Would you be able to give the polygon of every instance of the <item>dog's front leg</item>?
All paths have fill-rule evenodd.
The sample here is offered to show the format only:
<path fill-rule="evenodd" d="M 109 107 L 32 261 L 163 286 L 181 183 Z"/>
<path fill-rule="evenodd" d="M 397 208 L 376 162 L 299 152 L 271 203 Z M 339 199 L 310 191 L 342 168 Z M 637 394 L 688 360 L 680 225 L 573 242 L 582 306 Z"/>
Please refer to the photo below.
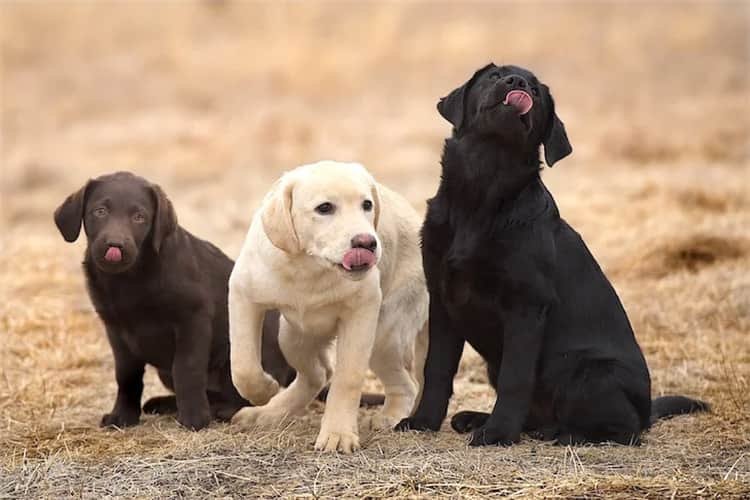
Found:
<path fill-rule="evenodd" d="M 254 405 L 264 405 L 279 391 L 279 383 L 264 371 L 262 365 L 262 329 L 265 312 L 265 308 L 253 302 L 247 293 L 243 283 L 244 277 L 235 278 L 233 274 L 229 284 L 228 306 L 229 311 L 230 361 L 232 380 L 239 393 Z"/>
<path fill-rule="evenodd" d="M 340 451 L 347 454 L 359 449 L 358 420 L 358 409 L 364 380 L 375 339 L 381 301 L 380 291 L 378 287 L 376 297 L 369 299 L 366 307 L 350 309 L 345 317 L 340 318 L 337 333 L 336 364 L 319 434 L 315 443 L 315 449 L 327 451 Z"/>
<path fill-rule="evenodd" d="M 118 389 L 117 398 L 112 411 L 102 417 L 100 425 L 104 427 L 110 426 L 122 428 L 135 425 L 139 422 L 141 411 L 140 402 L 144 386 L 143 379 L 145 363 L 134 356 L 122 339 L 118 330 L 106 324 L 106 332 L 113 352 L 115 363 L 115 372 Z"/>
<path fill-rule="evenodd" d="M 172 374 L 177 404 L 178 414 L 177 419 L 179 423 L 189 429 L 199 430 L 209 425 L 211 418 L 209 403 L 207 395 L 207 382 L 211 345 L 211 318 L 206 314 L 197 312 L 177 327 L 175 343 L 175 354 L 172 366 Z"/>
<path fill-rule="evenodd" d="M 519 441 L 523 424 L 528 414 L 534 390 L 537 364 L 542 343 L 544 326 L 546 315 L 546 306 L 528 306 L 509 313 L 505 316 L 502 358 L 497 380 L 497 391 L 499 395 L 492 411 L 484 425 L 474 430 L 469 445 L 476 446 L 495 444 L 508 445 Z"/>
<path fill-rule="evenodd" d="M 429 341 L 424 369 L 424 384 L 422 390 L 422 396 L 413 415 L 404 419 L 396 425 L 396 430 L 429 430 L 438 431 L 446 414 L 450 398 L 453 393 L 453 380 L 457 372 L 465 340 L 454 331 L 449 316 L 438 294 L 431 294 L 429 310 Z"/>

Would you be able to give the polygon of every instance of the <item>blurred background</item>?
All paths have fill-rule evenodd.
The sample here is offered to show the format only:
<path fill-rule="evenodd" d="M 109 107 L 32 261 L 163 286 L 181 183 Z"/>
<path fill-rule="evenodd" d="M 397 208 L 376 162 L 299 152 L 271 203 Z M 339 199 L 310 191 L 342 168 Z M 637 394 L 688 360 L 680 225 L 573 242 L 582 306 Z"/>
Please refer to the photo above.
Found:
<path fill-rule="evenodd" d="M 405 195 L 421 213 L 439 181 L 441 146 L 451 127 L 436 113 L 436 102 L 489 61 L 527 66 L 550 86 L 575 151 L 543 175 L 565 217 L 582 235 L 619 291 L 653 371 L 654 393 L 681 392 L 711 400 L 717 410 L 713 419 L 695 417 L 716 432 L 723 451 L 749 445 L 750 425 L 750 243 L 750 3 L 744 1 L 646 2 L 455 2 L 49 1 L 0 1 L 2 149 L 0 153 L 0 354 L 1 358 L 0 409 L 14 418 L 3 419 L 3 432 L 33 437 L 52 424 L 94 425 L 114 394 L 111 359 L 102 330 L 87 298 L 79 266 L 85 243 L 65 244 L 52 223 L 52 210 L 91 176 L 128 169 L 160 184 L 174 202 L 181 224 L 236 257 L 254 209 L 273 181 L 285 170 L 320 159 L 358 160 L 380 180 Z M 462 365 L 454 409 L 488 407 L 493 401 L 481 364 L 470 352 Z M 4 443 L 26 457 L 32 437 Z M 163 392 L 152 377 L 146 393 Z M 702 461 L 737 459 L 720 453 Z M 709 474 L 698 460 L 693 473 Z M 53 439 L 37 446 L 57 447 Z"/>
<path fill-rule="evenodd" d="M 744 2 L 478 2 L 474 3 L 262 2 L 224 0 L 193 2 L 3 2 L 2 7 L 2 218 L 12 226 L 43 223 L 36 231 L 50 233 L 50 213 L 59 201 L 93 175 L 129 169 L 162 184 L 177 204 L 182 221 L 189 228 L 234 250 L 257 200 L 279 173 L 296 165 L 324 158 L 361 161 L 381 179 L 405 194 L 420 209 L 437 184 L 441 143 L 451 129 L 435 111 L 436 100 L 465 81 L 475 69 L 490 61 L 527 66 L 550 85 L 574 147 L 574 155 L 548 174 L 551 183 L 574 176 L 580 181 L 607 182 L 628 163 L 644 173 L 669 163 L 673 177 L 706 176 L 712 165 L 731 162 L 737 175 L 747 172 L 749 119 L 748 107 L 748 4 Z M 594 175 L 575 170 L 595 164 Z"/>

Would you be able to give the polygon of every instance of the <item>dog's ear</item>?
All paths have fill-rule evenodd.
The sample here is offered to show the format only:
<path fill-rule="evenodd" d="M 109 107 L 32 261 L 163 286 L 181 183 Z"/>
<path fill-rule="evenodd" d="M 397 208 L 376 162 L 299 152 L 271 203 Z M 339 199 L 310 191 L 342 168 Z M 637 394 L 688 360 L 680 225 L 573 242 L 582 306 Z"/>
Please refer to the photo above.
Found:
<path fill-rule="evenodd" d="M 476 79 L 487 69 L 495 65 L 491 63 L 474 72 L 476 73 L 463 85 L 455 89 L 445 97 L 440 98 L 437 108 L 441 116 L 453 125 L 456 131 L 460 131 L 462 125 L 464 120 L 467 96 Z"/>
<path fill-rule="evenodd" d="M 373 226 L 377 231 L 380 215 L 381 205 L 378 186 L 377 183 L 373 182 L 371 190 L 373 205 L 373 214 L 374 212 L 373 221 Z"/>
<path fill-rule="evenodd" d="M 264 231 L 272 244 L 281 250 L 288 253 L 297 253 L 301 250 L 299 241 L 293 221 L 292 210 L 294 181 L 286 175 L 279 180 L 266 198 L 263 203 L 261 215 Z"/>
<path fill-rule="evenodd" d="M 68 196 L 60 206 L 54 211 L 54 220 L 56 225 L 66 242 L 72 242 L 76 241 L 79 235 L 83 218 L 83 212 L 85 207 L 86 193 L 94 181 L 89 180 L 82 188 Z"/>
<path fill-rule="evenodd" d="M 464 100 L 467 84 L 466 84 L 454 90 L 447 96 L 440 98 L 437 108 L 441 116 L 453 125 L 456 130 L 459 130 L 463 122 L 464 108 Z"/>
<path fill-rule="evenodd" d="M 158 185 L 152 184 L 151 187 L 155 202 L 155 211 L 152 232 L 152 243 L 154 251 L 158 254 L 165 239 L 177 230 L 177 216 L 172 204 L 162 189 Z"/>
<path fill-rule="evenodd" d="M 554 101 L 547 87 L 545 86 L 549 100 L 549 113 L 547 121 L 547 128 L 545 132 L 543 140 L 545 159 L 548 166 L 552 167 L 554 163 L 569 155 L 572 151 L 572 147 L 568 139 L 566 131 L 563 123 L 556 114 Z"/>

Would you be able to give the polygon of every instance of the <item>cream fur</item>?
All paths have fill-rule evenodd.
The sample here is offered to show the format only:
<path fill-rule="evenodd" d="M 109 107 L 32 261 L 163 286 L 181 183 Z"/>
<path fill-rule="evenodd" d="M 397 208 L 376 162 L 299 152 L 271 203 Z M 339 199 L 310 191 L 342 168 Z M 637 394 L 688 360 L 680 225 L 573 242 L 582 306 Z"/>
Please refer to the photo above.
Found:
<path fill-rule="evenodd" d="M 331 386 L 315 449 L 348 453 L 359 448 L 357 411 L 368 364 L 384 384 L 386 401 L 382 409 L 369 423 L 376 428 L 391 427 L 412 411 L 420 388 L 427 343 L 428 298 L 418 242 L 421 219 L 408 202 L 392 191 L 376 182 L 360 164 L 324 161 L 288 171 L 271 190 L 254 217 L 230 279 L 229 302 L 232 378 L 240 393 L 257 406 L 239 411 L 232 421 L 244 425 L 274 425 L 287 416 L 301 413 L 330 379 Z M 282 314 L 279 341 L 286 358 L 299 374 L 292 384 L 280 392 L 278 383 L 262 370 L 260 355 L 261 323 L 266 310 L 277 308 Z M 338 266 L 354 235 L 364 233 L 376 235 L 378 264 L 366 272 L 353 275 Z M 313 208 L 326 201 L 337 206 L 332 215 L 318 215 Z M 366 212 L 361 207 L 365 198 L 374 202 L 373 210 Z M 336 368 L 332 370 L 331 353 L 336 346 Z"/>

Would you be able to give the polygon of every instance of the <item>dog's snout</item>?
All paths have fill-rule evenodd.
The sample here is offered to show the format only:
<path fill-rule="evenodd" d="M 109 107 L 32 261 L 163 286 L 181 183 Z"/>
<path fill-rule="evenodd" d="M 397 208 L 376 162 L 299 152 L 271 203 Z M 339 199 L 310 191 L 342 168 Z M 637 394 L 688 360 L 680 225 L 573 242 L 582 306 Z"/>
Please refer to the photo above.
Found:
<path fill-rule="evenodd" d="M 108 247 L 114 247 L 118 248 L 122 250 L 124 246 L 124 241 L 120 239 L 109 238 L 105 240 Z"/>
<path fill-rule="evenodd" d="M 510 90 L 523 89 L 527 89 L 528 85 L 527 81 L 522 77 L 518 75 L 507 75 L 502 81 L 508 86 Z"/>
<path fill-rule="evenodd" d="M 374 251 L 377 247 L 377 242 L 376 238 L 372 235 L 363 233 L 357 235 L 352 238 L 351 243 L 352 248 L 362 248 L 366 249 L 370 251 Z"/>

